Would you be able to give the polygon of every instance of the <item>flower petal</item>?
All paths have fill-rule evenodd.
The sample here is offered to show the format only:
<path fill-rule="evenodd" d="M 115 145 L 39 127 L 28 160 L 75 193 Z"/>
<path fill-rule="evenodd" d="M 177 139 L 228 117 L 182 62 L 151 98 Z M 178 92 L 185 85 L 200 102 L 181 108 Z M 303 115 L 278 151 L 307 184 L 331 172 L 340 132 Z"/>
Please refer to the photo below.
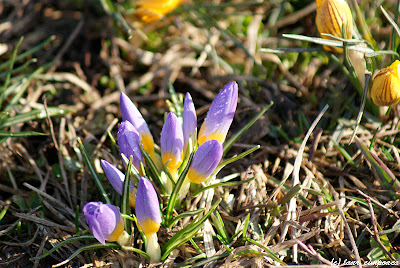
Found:
<path fill-rule="evenodd" d="M 194 104 L 193 103 L 191 95 L 188 93 L 186 93 L 183 105 L 182 120 L 182 125 L 184 141 L 184 147 L 183 152 L 185 155 L 187 147 L 189 143 L 189 138 L 193 138 L 195 134 L 195 130 L 197 126 L 197 118 Z"/>
<path fill-rule="evenodd" d="M 105 240 L 110 241 L 116 241 L 123 232 L 123 223 L 119 208 L 110 204 L 105 204 L 101 202 L 89 202 L 84 206 L 83 211 L 87 222 L 90 228 L 92 233 L 95 237 L 100 243 L 105 244 Z"/>
<path fill-rule="evenodd" d="M 120 124 L 117 135 L 118 139 L 118 144 L 120 152 L 124 154 L 128 159 L 132 156 L 133 158 L 132 162 L 136 169 L 140 171 L 140 163 L 143 162 L 143 157 L 142 152 L 140 148 L 139 141 L 139 134 L 133 125 L 128 121 L 124 121 Z"/>
<path fill-rule="evenodd" d="M 220 162 L 222 158 L 223 150 L 222 144 L 216 140 L 211 140 L 203 143 L 197 150 L 193 157 L 193 159 L 187 175 L 189 180 L 194 183 L 200 183 L 208 179 Z"/>
<path fill-rule="evenodd" d="M 400 82 L 399 75 L 400 61 L 397 60 L 389 66 L 380 70 L 376 75 L 373 80 L 371 88 L 371 97 L 374 103 L 379 106 L 391 106 L 395 105 L 400 102 Z"/>
<path fill-rule="evenodd" d="M 181 127 L 175 114 L 170 112 L 167 117 L 162 129 L 161 134 L 160 145 L 162 161 L 164 165 L 167 163 L 167 168 L 172 169 L 177 169 L 182 162 L 183 138 L 183 132 Z"/>
<path fill-rule="evenodd" d="M 157 194 L 151 182 L 143 176 L 139 182 L 137 193 L 136 202 L 136 215 L 139 225 L 146 235 L 152 233 L 156 233 L 159 229 L 161 221 L 161 215 L 159 203 Z"/>
<path fill-rule="evenodd" d="M 139 111 L 134 104 L 129 98 L 128 96 L 121 92 L 120 99 L 120 105 L 121 113 L 123 121 L 127 120 L 135 127 L 139 134 L 142 144 L 143 148 L 147 153 L 152 154 L 154 151 L 154 141 L 147 124 Z"/>
<path fill-rule="evenodd" d="M 198 141 L 199 145 L 203 144 L 206 141 L 215 139 L 223 143 L 225 139 L 230 126 L 233 120 L 234 114 L 236 109 L 238 96 L 238 84 L 234 81 L 225 85 L 220 91 L 212 103 L 210 108 L 204 121 L 200 129 L 199 134 Z"/>
<path fill-rule="evenodd" d="M 106 176 L 110 183 L 119 195 L 122 195 L 123 189 L 123 184 L 125 179 L 125 175 L 118 169 L 110 163 L 103 159 L 101 159 L 100 162 L 104 171 Z M 129 200 L 130 206 L 135 207 L 136 189 L 132 183 L 133 182 L 130 182 L 129 187 Z"/>

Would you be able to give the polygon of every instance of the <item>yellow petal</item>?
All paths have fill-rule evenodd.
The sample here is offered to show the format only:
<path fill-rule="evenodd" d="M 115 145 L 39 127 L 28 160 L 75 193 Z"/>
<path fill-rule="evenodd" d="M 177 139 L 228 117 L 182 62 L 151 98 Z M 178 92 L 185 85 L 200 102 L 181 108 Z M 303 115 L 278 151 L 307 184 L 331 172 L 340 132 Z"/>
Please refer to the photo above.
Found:
<path fill-rule="evenodd" d="M 183 0 L 140 0 L 136 2 L 138 7 L 135 12 L 135 16 L 137 17 L 145 23 L 150 23 L 156 21 L 160 19 L 166 14 L 170 12 L 176 8 L 182 1 Z"/>
<path fill-rule="evenodd" d="M 348 39 L 352 38 L 353 26 L 352 14 L 348 5 L 344 0 L 317 0 L 317 6 L 318 4 L 316 19 L 316 23 L 319 33 L 323 33 L 330 34 L 337 37 L 342 37 L 342 29 L 344 26 L 347 40 Z M 342 48 L 324 46 L 324 49 L 331 51 L 333 50 L 337 52 L 342 53 Z M 322 35 L 321 34 L 321 38 L 328 39 L 332 40 L 332 38 Z"/>
<path fill-rule="evenodd" d="M 396 60 L 396 61 L 386 68 L 381 69 L 378 73 L 374 78 L 372 83 L 371 92 L 371 97 L 374 103 L 379 106 L 389 106 L 396 105 L 400 100 L 400 83 L 399 76 L 400 61 Z"/>

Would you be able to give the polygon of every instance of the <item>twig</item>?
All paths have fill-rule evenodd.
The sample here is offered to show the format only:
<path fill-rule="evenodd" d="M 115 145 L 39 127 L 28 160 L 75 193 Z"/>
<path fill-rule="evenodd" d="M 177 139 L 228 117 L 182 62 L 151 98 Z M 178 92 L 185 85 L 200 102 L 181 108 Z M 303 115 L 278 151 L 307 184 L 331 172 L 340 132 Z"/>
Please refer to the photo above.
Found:
<path fill-rule="evenodd" d="M 391 260 L 395 261 L 395 259 L 392 254 L 388 251 L 386 247 L 384 246 L 379 237 L 377 225 L 376 220 L 374 213 L 373 206 L 372 208 L 371 198 L 367 196 L 365 199 L 367 201 L 371 216 L 371 220 L 374 232 L 373 231 L 373 236 L 376 241 L 379 245 L 385 252 L 390 258 Z"/>
<path fill-rule="evenodd" d="M 357 263 L 359 268 L 362 268 L 361 260 L 356 243 L 355 242 L 353 235 L 347 222 L 341 205 L 338 205 L 337 207 L 340 215 L 344 223 L 346 231 L 353 249 Z M 338 200 L 338 198 L 335 194 L 335 199 Z"/>
<path fill-rule="evenodd" d="M 367 199 L 367 198 L 378 206 L 386 210 L 390 213 L 394 215 L 395 217 L 399 219 L 399 217 L 396 212 L 391 209 L 386 207 L 378 201 L 364 193 L 362 191 L 358 189 L 355 190 L 365 198 Z"/>
<path fill-rule="evenodd" d="M 306 245 L 302 242 L 296 239 L 296 242 L 297 240 L 299 246 L 314 258 L 317 259 L 323 263 L 330 265 L 332 265 L 332 263 L 326 259 L 321 256 L 311 245 Z"/>

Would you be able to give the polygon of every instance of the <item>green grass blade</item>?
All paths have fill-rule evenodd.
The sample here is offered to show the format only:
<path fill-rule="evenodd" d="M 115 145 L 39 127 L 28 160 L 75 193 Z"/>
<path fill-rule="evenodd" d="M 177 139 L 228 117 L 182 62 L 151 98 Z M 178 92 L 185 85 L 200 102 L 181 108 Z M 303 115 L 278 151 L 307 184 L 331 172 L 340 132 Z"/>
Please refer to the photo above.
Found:
<path fill-rule="evenodd" d="M 15 57 L 15 62 L 28 57 L 33 54 L 40 50 L 50 42 L 56 39 L 55 35 L 51 36 L 31 49 L 26 51 L 26 52 L 20 54 Z M 1 64 L 0 65 L 0 70 L 2 70 L 11 64 L 10 63 L 11 59 Z"/>
<path fill-rule="evenodd" d="M 218 172 L 225 166 L 238 160 L 242 158 L 259 149 L 260 147 L 260 145 L 258 145 L 240 154 L 229 159 L 223 161 L 217 166 L 216 171 L 217 172 Z"/>
<path fill-rule="evenodd" d="M 186 242 L 197 234 L 199 229 L 201 228 L 206 220 L 217 207 L 221 201 L 222 200 L 218 200 L 202 218 L 196 221 L 194 221 L 184 228 L 179 231 L 170 239 L 168 241 L 162 248 L 162 252 L 163 252 L 161 259 L 162 261 L 175 249 L 181 245 Z"/>
<path fill-rule="evenodd" d="M 122 198 L 121 207 L 121 213 L 130 215 L 129 196 L 129 192 L 130 176 L 130 172 L 132 164 L 133 157 L 131 156 L 130 156 L 125 175 L 123 186 Z M 131 235 L 131 226 L 130 222 L 126 219 L 124 219 L 124 223 L 125 229 L 129 235 L 130 233 Z"/>
<path fill-rule="evenodd" d="M 219 211 L 214 211 L 213 215 L 212 213 L 211 215 L 211 219 L 214 224 L 215 225 L 213 225 L 217 232 L 220 236 L 223 244 L 228 245 L 231 241 L 231 240 L 228 235 L 228 233 L 226 229 L 223 221 L 222 218 L 218 212 Z"/>
<path fill-rule="evenodd" d="M 358 166 L 353 160 L 349 153 L 347 153 L 347 151 L 334 140 L 332 138 L 330 139 L 335 148 L 339 151 L 346 160 L 353 166 L 358 169 L 359 168 Z"/>
<path fill-rule="evenodd" d="M 171 225 L 173 221 L 172 219 L 173 211 L 174 209 L 179 196 L 181 185 L 182 187 L 183 182 L 185 179 L 187 174 L 190 167 L 191 162 L 193 158 L 194 153 L 192 152 L 189 158 L 188 163 L 183 171 L 180 175 L 178 181 L 177 181 L 175 186 L 172 191 L 171 195 L 168 202 L 166 210 L 165 215 L 166 224 L 170 227 L 172 227 Z"/>
<path fill-rule="evenodd" d="M 202 188 L 193 193 L 192 196 L 194 197 L 205 191 L 209 189 L 218 187 L 235 186 L 249 182 L 255 179 L 255 176 L 251 178 L 243 181 L 224 182 L 219 183 L 215 183 Z"/>
<path fill-rule="evenodd" d="M 356 136 L 356 142 L 362 153 L 365 157 L 366 159 L 371 165 L 378 175 L 382 184 L 383 189 L 388 190 L 391 197 L 395 200 L 398 199 L 393 191 L 394 184 L 396 183 L 396 178 L 391 177 L 385 170 L 383 162 L 379 163 L 377 162 L 376 158 L 372 156 L 372 154 L 364 144 Z M 386 169 L 388 168 L 385 165 Z"/>
<path fill-rule="evenodd" d="M 172 227 L 178 220 L 186 217 L 191 217 L 199 214 L 205 210 L 204 208 L 202 208 L 195 210 L 191 211 L 187 211 L 180 214 L 174 217 L 172 221 L 171 222 Z"/>
<path fill-rule="evenodd" d="M 14 132 L 0 131 L 0 137 L 20 137 L 37 136 L 46 136 L 49 134 L 38 132 L 32 131 L 18 132 Z"/>
<path fill-rule="evenodd" d="M 113 243 L 107 242 L 105 245 L 98 243 L 82 247 L 77 250 L 72 254 L 65 260 L 64 261 L 52 266 L 52 268 L 59 267 L 67 263 L 77 256 L 77 255 L 86 250 L 105 249 L 116 249 L 121 247 L 116 243 Z"/>
<path fill-rule="evenodd" d="M 30 121 L 35 121 L 35 120 L 47 118 L 47 114 L 50 116 L 51 117 L 55 116 L 64 115 L 72 112 L 72 110 L 64 109 L 65 108 L 51 107 L 47 107 L 47 113 L 45 109 L 39 109 L 31 111 L 26 113 L 20 114 L 17 115 L 12 117 L 6 118 L 0 126 L 0 128 L 10 127 L 11 126 L 15 124 L 24 123 Z"/>
<path fill-rule="evenodd" d="M 141 255 L 147 259 L 148 260 L 150 260 L 150 256 L 148 254 L 141 250 L 133 247 L 126 246 L 122 246 L 122 249 L 128 251 L 132 251 L 137 253 Z"/>
<path fill-rule="evenodd" d="M 226 154 L 233 145 L 247 129 L 248 129 L 265 113 L 273 104 L 273 102 L 272 102 L 267 106 L 260 112 L 249 122 L 242 128 L 236 133 L 228 140 L 224 142 L 223 151 L 223 156 L 227 155 Z"/>
<path fill-rule="evenodd" d="M 96 185 L 99 191 L 105 202 L 106 203 L 111 204 L 111 202 L 106 191 L 105 190 L 99 177 L 95 169 L 91 163 L 83 144 L 80 138 L 78 138 L 79 150 L 80 148 L 81 153 L 84 157 L 85 162 L 88 167 L 90 172 L 92 175 Z"/>
<path fill-rule="evenodd" d="M 83 236 L 72 237 L 65 240 L 59 243 L 53 247 L 53 248 L 46 252 L 42 255 L 35 257 L 30 258 L 32 261 L 41 259 L 47 256 L 48 256 L 63 246 L 69 243 L 82 240 L 88 240 L 97 239 L 92 235 L 81 235 Z"/>
<path fill-rule="evenodd" d="M 1 90 L 0 106 L 1 108 L 2 103 L 4 100 L 4 95 L 2 94 L 8 86 L 9 82 L 10 82 L 11 74 L 16 59 L 17 53 L 23 39 L 21 36 L 16 46 L 13 51 L 12 56 L 9 63 L 9 68 L 6 77 L 5 81 Z"/>

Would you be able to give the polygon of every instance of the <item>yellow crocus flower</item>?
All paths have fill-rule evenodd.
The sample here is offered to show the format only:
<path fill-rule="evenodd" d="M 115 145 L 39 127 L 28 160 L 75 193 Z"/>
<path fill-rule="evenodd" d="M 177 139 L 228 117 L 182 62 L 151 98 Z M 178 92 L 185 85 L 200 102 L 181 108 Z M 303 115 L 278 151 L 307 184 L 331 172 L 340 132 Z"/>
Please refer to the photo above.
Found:
<path fill-rule="evenodd" d="M 139 0 L 135 3 L 137 4 L 137 8 L 135 12 L 135 16 L 140 20 L 145 23 L 151 23 L 156 21 L 162 18 L 165 14 L 169 13 L 177 7 L 183 0 Z"/>
<path fill-rule="evenodd" d="M 353 29 L 353 21 L 351 12 L 349 6 L 345 0 L 316 0 L 317 4 L 317 8 L 316 23 L 318 30 L 320 34 L 324 33 L 333 35 L 334 36 L 343 38 L 342 31 L 343 27 L 345 28 L 346 38 L 349 39 L 352 37 Z M 324 46 L 324 49 L 328 51 L 334 51 L 342 53 L 342 48 L 336 47 Z M 321 38 L 328 39 L 332 39 L 332 38 L 322 35 L 321 34 Z"/>
<path fill-rule="evenodd" d="M 400 61 L 398 59 L 389 66 L 380 70 L 376 75 L 373 80 L 371 90 L 371 97 L 374 103 L 378 106 L 392 106 L 398 104 L 400 100 L 400 82 L 399 75 Z"/>

